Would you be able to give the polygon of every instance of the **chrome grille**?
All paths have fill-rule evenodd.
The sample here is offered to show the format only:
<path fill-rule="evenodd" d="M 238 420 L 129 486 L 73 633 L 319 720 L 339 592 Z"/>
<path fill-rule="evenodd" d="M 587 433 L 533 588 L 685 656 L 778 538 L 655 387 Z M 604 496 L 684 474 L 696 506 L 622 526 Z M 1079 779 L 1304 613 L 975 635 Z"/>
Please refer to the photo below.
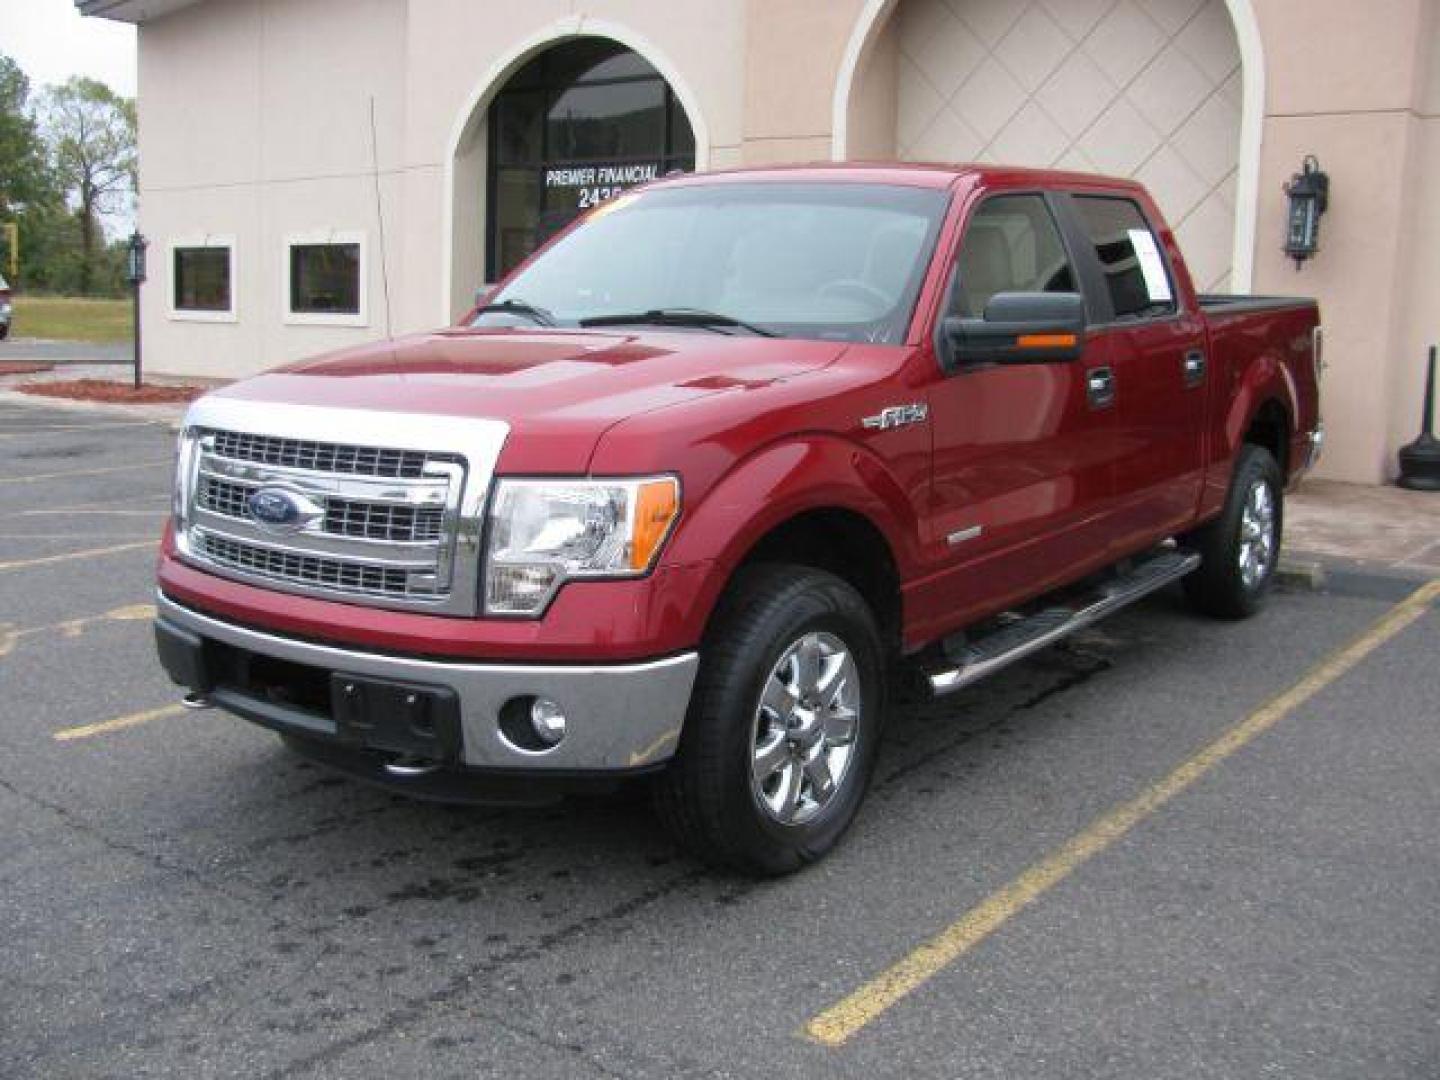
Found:
<path fill-rule="evenodd" d="M 416 478 L 422 476 L 431 455 L 421 452 L 321 442 L 222 430 L 208 433 L 213 437 L 213 452 L 227 458 L 316 472 L 401 478 Z"/>
<path fill-rule="evenodd" d="M 326 501 L 325 531 L 339 535 L 373 539 L 415 542 L 439 540 L 443 521 L 443 509 L 438 507 L 414 507 L 339 499 L 330 499 Z"/>
<path fill-rule="evenodd" d="M 250 401 L 221 395 L 206 396 L 190 407 L 181 438 L 176 545 L 181 558 L 214 574 L 279 590 L 381 607 L 468 616 L 477 613 L 483 512 L 493 471 L 509 429 L 503 422 L 441 415 L 415 415 Z M 278 516 L 255 517 L 252 496 L 265 488 L 265 506 L 279 506 Z M 334 440 L 316 440 L 314 433 L 335 434 Z"/>
<path fill-rule="evenodd" d="M 327 534 L 402 543 L 435 542 L 441 539 L 444 516 L 444 506 L 411 506 L 326 496 L 324 500 L 325 513 L 321 528 Z M 243 520 L 254 520 L 248 505 L 249 496 L 262 485 L 240 483 L 204 474 L 198 486 L 197 503 L 201 508 L 223 516 Z"/>
<path fill-rule="evenodd" d="M 198 538 L 198 550 L 219 565 L 269 578 L 341 591 L 405 596 L 411 591 L 406 570 L 366 565 L 335 559 L 302 555 L 278 549 L 259 546 L 201 532 Z"/>
<path fill-rule="evenodd" d="M 250 517 L 247 505 L 248 497 L 255 487 L 221 480 L 206 475 L 201 480 L 198 491 L 197 502 L 203 508 L 228 517 L 245 518 Z"/>

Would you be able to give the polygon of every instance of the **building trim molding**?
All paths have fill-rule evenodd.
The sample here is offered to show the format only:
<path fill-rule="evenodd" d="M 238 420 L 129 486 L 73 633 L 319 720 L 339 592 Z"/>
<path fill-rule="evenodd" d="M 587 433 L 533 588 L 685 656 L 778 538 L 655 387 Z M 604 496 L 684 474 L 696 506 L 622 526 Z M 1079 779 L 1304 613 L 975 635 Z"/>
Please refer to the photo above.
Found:
<path fill-rule="evenodd" d="M 441 325 L 448 325 L 455 319 L 451 310 L 455 258 L 454 211 L 456 157 L 483 120 L 490 103 L 507 80 L 537 53 L 560 42 L 579 37 L 599 37 L 613 40 L 642 56 L 664 78 L 687 115 L 695 139 L 695 164 L 698 172 L 708 168 L 710 156 L 710 134 L 696 94 L 678 68 L 650 39 L 619 22 L 572 14 L 559 19 L 512 45 L 486 72 L 467 97 L 450 132 L 443 161 L 442 212 Z"/>
<path fill-rule="evenodd" d="M 1252 0 L 1225 0 L 1235 33 L 1241 61 L 1243 97 L 1239 142 L 1231 285 L 1235 292 L 1245 292 L 1252 288 L 1259 198 L 1259 177 L 1265 110 L 1265 65 L 1262 39 Z M 901 0 L 865 0 L 842 56 L 832 100 L 831 160 L 844 161 L 848 155 L 850 104 L 856 78 L 878 37 Z"/>

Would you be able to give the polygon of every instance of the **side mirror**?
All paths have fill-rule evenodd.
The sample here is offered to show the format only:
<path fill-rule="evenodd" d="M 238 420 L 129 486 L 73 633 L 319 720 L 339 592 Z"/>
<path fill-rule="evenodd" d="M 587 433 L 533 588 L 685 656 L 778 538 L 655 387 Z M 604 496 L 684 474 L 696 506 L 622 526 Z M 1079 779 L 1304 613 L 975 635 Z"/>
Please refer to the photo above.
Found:
<path fill-rule="evenodd" d="M 987 304 L 982 318 L 946 317 L 942 329 L 947 359 L 951 367 L 979 363 L 1038 363 L 1065 362 L 1080 358 L 1084 343 L 1085 317 L 1083 298 L 1079 293 L 1031 293 L 1012 292 L 995 294 Z"/>

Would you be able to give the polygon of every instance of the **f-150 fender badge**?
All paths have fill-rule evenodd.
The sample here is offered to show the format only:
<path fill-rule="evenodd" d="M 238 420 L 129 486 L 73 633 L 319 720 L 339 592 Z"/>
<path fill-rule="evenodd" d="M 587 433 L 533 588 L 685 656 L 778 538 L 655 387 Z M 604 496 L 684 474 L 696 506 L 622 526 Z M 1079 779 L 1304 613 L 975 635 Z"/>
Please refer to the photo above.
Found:
<path fill-rule="evenodd" d="M 861 423 L 864 428 L 874 430 L 887 430 L 915 423 L 924 423 L 928 418 L 928 405 L 922 402 L 917 402 L 904 405 L 887 407 L 877 414 L 864 418 Z"/>

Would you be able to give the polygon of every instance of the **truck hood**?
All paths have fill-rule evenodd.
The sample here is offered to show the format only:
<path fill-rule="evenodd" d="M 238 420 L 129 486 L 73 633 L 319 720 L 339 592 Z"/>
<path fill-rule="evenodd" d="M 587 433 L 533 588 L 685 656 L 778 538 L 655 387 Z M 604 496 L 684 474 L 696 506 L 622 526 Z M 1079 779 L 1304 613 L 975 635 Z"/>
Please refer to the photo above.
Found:
<path fill-rule="evenodd" d="M 600 436 L 613 425 L 629 417 L 730 391 L 761 389 L 826 367 L 845 351 L 846 343 L 763 338 L 698 331 L 532 331 L 507 329 L 441 331 L 329 354 L 249 379 L 216 392 L 226 399 L 497 419 L 512 428 L 499 467 L 506 472 L 584 472 Z"/>

